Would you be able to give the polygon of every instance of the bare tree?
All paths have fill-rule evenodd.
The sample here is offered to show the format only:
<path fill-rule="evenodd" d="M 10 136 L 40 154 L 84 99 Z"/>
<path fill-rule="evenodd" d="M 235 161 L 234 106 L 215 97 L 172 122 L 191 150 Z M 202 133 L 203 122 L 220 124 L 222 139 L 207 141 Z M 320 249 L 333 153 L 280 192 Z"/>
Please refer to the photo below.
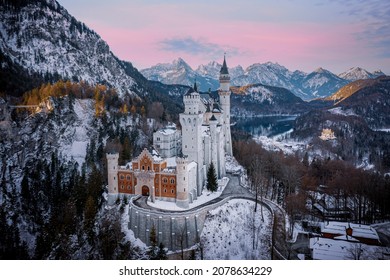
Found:
<path fill-rule="evenodd" d="M 179 247 L 180 247 L 181 253 L 181 259 L 184 260 L 184 252 L 186 237 L 186 231 L 185 226 L 178 226 L 177 229 L 175 236 L 176 236 L 176 242 Z"/>
<path fill-rule="evenodd" d="M 347 258 L 350 259 L 355 260 L 359 260 L 363 259 L 367 257 L 364 251 L 364 249 L 362 243 L 353 243 L 347 250 Z"/>

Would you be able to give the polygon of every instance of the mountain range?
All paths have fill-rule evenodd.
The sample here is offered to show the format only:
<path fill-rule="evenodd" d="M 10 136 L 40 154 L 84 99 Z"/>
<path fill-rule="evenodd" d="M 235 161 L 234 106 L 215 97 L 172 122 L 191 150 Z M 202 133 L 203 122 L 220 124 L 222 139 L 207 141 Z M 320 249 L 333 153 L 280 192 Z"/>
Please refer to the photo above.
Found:
<path fill-rule="evenodd" d="M 320 67 L 309 74 L 299 70 L 291 71 L 285 67 L 276 63 L 269 62 L 252 64 L 244 70 L 241 66 L 231 67 L 229 71 L 231 78 L 231 84 L 234 86 L 242 86 L 260 83 L 264 85 L 286 88 L 302 99 L 307 100 L 329 96 L 345 85 L 352 81 L 360 79 L 374 78 L 385 74 L 379 70 L 371 73 L 359 67 L 352 68 L 345 72 L 337 75 Z M 193 85 L 195 79 L 199 85 L 200 90 L 205 91 L 209 89 L 214 90 L 218 88 L 219 71 L 222 65 L 217 62 L 213 61 L 205 65 L 201 65 L 194 70 L 180 57 L 171 63 L 161 63 L 146 69 L 139 71 L 148 79 L 158 81 L 168 84 L 172 84 Z"/>

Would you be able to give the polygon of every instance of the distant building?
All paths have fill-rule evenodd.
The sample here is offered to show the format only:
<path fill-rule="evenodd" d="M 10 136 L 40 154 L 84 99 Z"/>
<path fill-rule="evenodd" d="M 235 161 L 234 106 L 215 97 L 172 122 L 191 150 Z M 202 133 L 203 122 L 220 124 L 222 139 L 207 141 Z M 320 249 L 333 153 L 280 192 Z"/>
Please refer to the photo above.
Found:
<path fill-rule="evenodd" d="M 356 224 L 352 223 L 329 221 L 331 222 L 325 222 L 321 230 L 322 237 L 331 239 L 335 239 L 346 238 L 346 240 L 353 238 L 359 242 L 370 245 L 379 245 L 380 243 L 379 237 L 375 229 L 368 225 Z"/>
<path fill-rule="evenodd" d="M 360 243 L 352 238 L 347 238 L 343 240 L 339 239 L 332 239 L 317 237 L 313 237 L 315 238 L 310 238 L 309 245 L 312 260 L 359 260 L 357 259 L 366 260 L 388 260 L 390 257 L 390 252 L 389 248 L 385 247 L 364 244 Z"/>
<path fill-rule="evenodd" d="M 379 237 L 375 229 L 368 225 L 356 224 L 351 223 L 330 221 L 323 224 L 321 228 L 321 233 L 322 237 L 311 238 L 309 246 L 311 253 L 311 258 L 317 260 L 332 260 L 355 259 L 388 259 L 388 250 L 381 247 Z"/>
<path fill-rule="evenodd" d="M 107 154 L 108 182 L 108 193 L 109 203 L 112 204 L 120 194 L 150 196 L 153 202 L 156 198 L 175 202 L 178 207 L 186 208 L 201 194 L 206 182 L 206 175 L 211 162 L 214 165 L 218 178 L 224 177 L 226 173 L 225 155 L 232 155 L 232 146 L 230 126 L 230 78 L 225 58 L 220 73 L 220 88 L 218 92 L 219 100 L 214 99 L 208 94 L 199 94 L 196 83 L 183 97 L 184 111 L 179 117 L 182 130 L 182 134 L 173 127 L 168 127 L 154 133 L 153 140 L 154 146 L 160 153 L 153 149 L 145 150 L 130 163 L 124 166 L 118 166 L 119 154 Z"/>
<path fill-rule="evenodd" d="M 323 129 L 321 135 L 320 134 L 319 138 L 325 141 L 332 140 L 336 139 L 334 132 L 330 129 Z"/>
<path fill-rule="evenodd" d="M 177 156 L 181 153 L 181 131 L 176 129 L 176 125 L 171 125 L 156 131 L 153 135 L 153 146 L 159 153 L 163 157 L 167 158 Z"/>

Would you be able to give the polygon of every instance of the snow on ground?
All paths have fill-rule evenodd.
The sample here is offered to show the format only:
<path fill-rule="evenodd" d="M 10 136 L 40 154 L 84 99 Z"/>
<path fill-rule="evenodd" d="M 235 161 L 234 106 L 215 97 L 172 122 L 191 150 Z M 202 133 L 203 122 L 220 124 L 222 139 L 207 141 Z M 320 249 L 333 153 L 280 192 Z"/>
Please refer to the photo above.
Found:
<path fill-rule="evenodd" d="M 76 162 L 78 163 L 80 168 L 85 159 L 86 153 L 86 147 L 89 142 L 88 131 L 90 128 L 90 123 L 92 118 L 93 110 L 92 100 L 88 99 L 85 100 L 75 99 L 74 107 L 74 111 L 77 117 L 73 127 L 69 127 L 65 133 L 63 138 L 61 142 L 63 142 L 61 145 L 62 149 L 61 153 L 69 158 L 73 157 Z"/>
<path fill-rule="evenodd" d="M 226 260 L 237 259 L 241 260 L 248 259 L 270 259 L 271 236 L 272 230 L 271 222 L 272 218 L 271 213 L 265 208 L 263 208 L 264 222 L 261 221 L 261 214 L 259 205 L 256 214 L 254 211 L 255 202 L 241 199 L 234 199 L 215 209 L 210 211 L 206 219 L 201 236 L 201 241 L 204 248 L 204 259 L 217 260 Z M 255 244 L 255 249 L 253 249 L 253 239 Z M 253 232 L 255 232 L 255 238 L 253 238 Z"/>
<path fill-rule="evenodd" d="M 378 246 L 372 246 L 360 243 L 317 237 L 310 239 L 310 248 L 312 251 L 312 256 L 314 260 L 354 260 L 358 259 L 365 260 L 377 260 L 383 258 L 383 254 L 387 252 L 387 248 L 382 247 Z"/>
<path fill-rule="evenodd" d="M 348 109 L 349 110 L 344 110 L 340 107 L 337 107 L 330 109 L 327 111 L 333 114 L 341 115 L 346 116 L 356 116 L 356 114 L 352 111 L 354 110 Z"/>
<path fill-rule="evenodd" d="M 222 193 L 229 181 L 229 178 L 225 177 L 219 180 L 218 181 L 218 190 L 215 192 L 211 192 L 206 189 L 203 190 L 201 195 L 192 203 L 189 204 L 189 208 L 187 209 L 186 209 L 179 207 L 173 202 L 158 200 L 156 199 L 154 203 L 149 200 L 150 198 L 148 199 L 147 204 L 155 208 L 167 210 L 181 211 L 185 211 L 206 203 L 214 199 L 219 197 Z"/>
<path fill-rule="evenodd" d="M 371 129 L 375 131 L 386 132 L 390 132 L 390 128 L 382 128 L 380 129 Z"/>
<path fill-rule="evenodd" d="M 234 157 L 226 155 L 226 170 L 227 172 L 236 173 L 241 173 L 245 170 L 244 169 L 237 161 Z"/>
<path fill-rule="evenodd" d="M 125 239 L 128 241 L 130 241 L 132 245 L 140 248 L 141 249 L 145 249 L 147 248 L 146 244 L 142 242 L 139 238 L 135 238 L 134 233 L 133 231 L 129 229 L 128 224 L 130 220 L 129 217 L 129 205 L 126 205 L 124 209 L 124 213 L 122 214 L 121 227 L 122 232 L 125 234 Z"/>
<path fill-rule="evenodd" d="M 265 136 L 260 136 L 255 138 L 254 139 L 259 143 L 261 143 L 264 148 L 270 151 L 281 151 L 285 153 L 286 154 L 293 154 L 297 151 L 306 149 L 307 143 L 303 142 L 298 142 L 291 139 L 288 139 L 288 141 L 283 140 L 283 141 L 277 138 L 272 138 Z"/>
<path fill-rule="evenodd" d="M 373 170 L 375 169 L 375 165 L 371 163 L 369 163 L 369 159 L 370 158 L 366 157 L 362 159 L 361 163 L 357 164 L 356 167 L 360 169 L 367 170 Z"/>

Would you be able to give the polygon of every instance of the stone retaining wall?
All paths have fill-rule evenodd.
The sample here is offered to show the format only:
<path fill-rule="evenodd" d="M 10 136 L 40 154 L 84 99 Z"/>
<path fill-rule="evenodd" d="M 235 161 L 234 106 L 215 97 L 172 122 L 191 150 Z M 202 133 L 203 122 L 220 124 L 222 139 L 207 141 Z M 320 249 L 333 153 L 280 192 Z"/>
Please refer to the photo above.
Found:
<path fill-rule="evenodd" d="M 129 221 L 128 226 L 134 233 L 135 237 L 139 239 L 149 246 L 150 244 L 150 233 L 153 226 L 155 227 L 158 243 L 162 242 L 169 250 L 178 250 L 182 248 L 189 248 L 198 243 L 204 224 L 206 216 L 208 211 L 217 207 L 227 202 L 231 198 L 226 198 L 218 202 L 196 210 L 191 210 L 180 212 L 161 212 L 157 210 L 151 210 L 142 208 L 137 206 L 131 202 L 139 197 L 133 197 L 130 202 L 129 209 Z"/>

